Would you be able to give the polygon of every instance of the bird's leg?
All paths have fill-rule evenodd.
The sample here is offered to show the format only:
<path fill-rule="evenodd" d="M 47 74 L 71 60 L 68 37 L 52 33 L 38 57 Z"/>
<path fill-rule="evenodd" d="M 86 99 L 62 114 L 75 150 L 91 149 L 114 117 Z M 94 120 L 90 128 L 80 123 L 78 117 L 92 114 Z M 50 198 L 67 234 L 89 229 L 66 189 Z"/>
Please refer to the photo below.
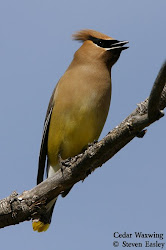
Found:
<path fill-rule="evenodd" d="M 58 162 L 62 173 L 63 175 L 63 172 L 65 168 L 65 167 L 62 162 L 63 160 L 59 152 L 58 157 Z"/>
<path fill-rule="evenodd" d="M 60 154 L 58 155 L 58 159 L 59 165 L 63 176 L 63 171 L 64 171 L 66 167 L 64 162 L 63 161 L 63 160 Z M 73 186 L 71 186 L 71 187 L 62 192 L 61 195 L 63 198 L 67 196 L 68 192 L 69 193 Z"/>
<path fill-rule="evenodd" d="M 99 141 L 95 140 L 93 142 L 87 144 L 89 145 L 85 148 L 92 146 Z"/>

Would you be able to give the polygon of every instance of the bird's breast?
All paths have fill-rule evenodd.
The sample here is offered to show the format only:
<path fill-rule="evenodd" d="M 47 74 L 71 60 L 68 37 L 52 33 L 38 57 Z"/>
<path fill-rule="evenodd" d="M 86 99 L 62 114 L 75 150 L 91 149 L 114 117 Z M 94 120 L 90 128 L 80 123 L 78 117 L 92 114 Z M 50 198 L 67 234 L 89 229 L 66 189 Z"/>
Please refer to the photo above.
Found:
<path fill-rule="evenodd" d="M 55 103 L 52 114 L 50 125 L 48 140 L 48 156 L 52 166 L 53 165 L 57 164 L 57 159 L 59 153 L 63 159 L 76 155 L 82 151 L 82 149 L 95 140 L 97 140 L 100 134 L 105 123 L 109 108 L 111 95 L 111 86 L 110 77 L 106 82 L 90 77 L 88 78 L 79 76 L 76 80 L 74 76 L 70 78 L 75 80 L 68 82 L 64 79 L 64 81 L 60 81 L 56 90 L 55 97 Z"/>

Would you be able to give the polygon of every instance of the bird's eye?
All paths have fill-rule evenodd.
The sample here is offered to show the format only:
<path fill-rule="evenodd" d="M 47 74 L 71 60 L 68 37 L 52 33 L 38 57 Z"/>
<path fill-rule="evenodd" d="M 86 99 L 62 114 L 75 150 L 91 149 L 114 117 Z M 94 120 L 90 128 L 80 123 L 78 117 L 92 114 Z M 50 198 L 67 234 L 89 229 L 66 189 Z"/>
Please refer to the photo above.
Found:
<path fill-rule="evenodd" d="M 115 44 L 119 41 L 115 40 L 106 40 L 93 37 L 89 37 L 89 41 L 90 40 L 94 43 L 100 47 L 105 48 L 110 48 L 114 45 L 112 44 Z"/>
<path fill-rule="evenodd" d="M 97 44 L 98 46 L 103 47 L 104 47 L 104 41 L 103 40 L 99 40 Z"/>
<path fill-rule="evenodd" d="M 105 40 L 96 38 L 95 37 L 91 37 L 88 39 L 94 42 L 92 43 L 94 43 L 100 47 L 103 47 L 104 49 L 105 45 Z"/>

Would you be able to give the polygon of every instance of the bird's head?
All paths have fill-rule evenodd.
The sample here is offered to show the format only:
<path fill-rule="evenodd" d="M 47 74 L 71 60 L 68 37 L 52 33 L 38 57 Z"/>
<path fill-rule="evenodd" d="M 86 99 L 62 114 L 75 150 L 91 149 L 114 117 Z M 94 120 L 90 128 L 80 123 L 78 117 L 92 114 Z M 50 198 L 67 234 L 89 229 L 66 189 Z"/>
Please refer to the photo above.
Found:
<path fill-rule="evenodd" d="M 103 62 L 107 65 L 110 69 L 113 65 L 118 59 L 123 49 L 124 50 L 128 48 L 128 47 L 123 46 L 129 42 L 127 41 L 120 41 L 116 40 L 113 38 L 99 32 L 92 30 L 86 29 L 88 30 L 82 30 L 74 34 L 73 37 L 74 40 L 78 40 L 83 42 L 83 45 L 77 50 L 75 54 L 75 59 L 76 57 L 78 61 L 83 62 L 87 62 L 87 61 L 91 63 L 94 62 Z"/>

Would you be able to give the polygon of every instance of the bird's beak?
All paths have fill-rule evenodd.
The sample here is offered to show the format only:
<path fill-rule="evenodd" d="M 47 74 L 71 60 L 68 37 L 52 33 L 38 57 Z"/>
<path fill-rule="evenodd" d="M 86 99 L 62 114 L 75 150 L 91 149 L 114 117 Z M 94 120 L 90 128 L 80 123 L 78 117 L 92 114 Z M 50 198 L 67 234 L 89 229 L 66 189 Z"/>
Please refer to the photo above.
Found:
<path fill-rule="evenodd" d="M 130 42 L 126 41 L 119 41 L 115 40 L 115 43 L 111 43 L 111 44 L 110 48 L 106 48 L 106 50 L 109 50 L 107 51 L 112 50 L 120 49 L 121 51 L 130 48 L 126 46 L 124 47 L 122 47 L 126 44 Z"/>

